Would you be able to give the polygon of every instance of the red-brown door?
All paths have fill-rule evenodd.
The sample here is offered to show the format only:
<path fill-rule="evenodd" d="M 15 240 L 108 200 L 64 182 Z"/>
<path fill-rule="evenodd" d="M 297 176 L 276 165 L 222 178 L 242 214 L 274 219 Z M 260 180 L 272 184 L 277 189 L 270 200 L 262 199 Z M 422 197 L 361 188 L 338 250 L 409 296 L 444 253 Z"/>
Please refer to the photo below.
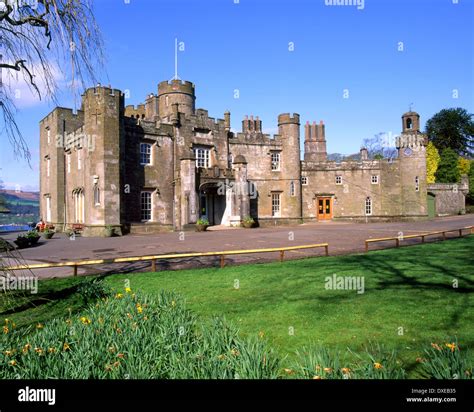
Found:
<path fill-rule="evenodd" d="M 332 219 L 332 198 L 330 197 L 318 197 L 317 202 L 318 220 L 328 220 Z"/>

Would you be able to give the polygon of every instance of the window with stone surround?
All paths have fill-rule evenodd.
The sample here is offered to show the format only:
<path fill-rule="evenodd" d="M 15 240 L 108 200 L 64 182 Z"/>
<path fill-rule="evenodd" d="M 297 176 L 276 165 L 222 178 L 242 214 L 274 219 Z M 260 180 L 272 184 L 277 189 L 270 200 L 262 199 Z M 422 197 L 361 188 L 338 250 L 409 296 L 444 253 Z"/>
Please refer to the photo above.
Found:
<path fill-rule="evenodd" d="M 369 216 L 372 215 L 372 199 L 369 197 L 367 197 L 365 201 L 365 215 Z"/>
<path fill-rule="evenodd" d="M 371 178 L 371 183 L 374 184 L 378 184 L 379 182 L 379 176 L 377 175 L 372 175 Z"/>
<path fill-rule="evenodd" d="M 49 145 L 51 141 L 51 132 L 49 127 L 50 126 L 46 127 L 47 140 L 47 144 Z"/>
<path fill-rule="evenodd" d="M 78 149 L 77 152 L 77 162 L 78 170 L 81 170 L 82 168 L 82 149 Z"/>
<path fill-rule="evenodd" d="M 141 220 L 144 221 L 150 221 L 152 217 L 152 193 L 148 191 L 144 191 L 142 192 L 141 193 L 141 197 L 140 201 L 141 205 Z"/>
<path fill-rule="evenodd" d="M 419 178 L 417 175 L 415 178 L 415 191 L 418 192 L 419 192 L 420 188 L 419 187 Z"/>
<path fill-rule="evenodd" d="M 140 143 L 140 164 L 143 165 L 150 165 L 152 162 L 152 145 L 147 143 Z"/>
<path fill-rule="evenodd" d="M 196 159 L 196 167 L 201 168 L 209 168 L 210 166 L 210 149 L 208 148 L 201 147 L 197 147 L 193 149 Z"/>
<path fill-rule="evenodd" d="M 71 171 L 71 154 L 69 153 L 66 154 L 67 164 L 67 173 L 70 173 Z"/>
<path fill-rule="evenodd" d="M 94 189 L 94 205 L 96 206 L 100 206 L 101 202 L 100 197 L 100 189 L 97 184 L 96 186 L 95 184 Z"/>
<path fill-rule="evenodd" d="M 304 176 L 301 177 L 301 182 L 303 186 L 309 185 L 308 184 L 308 177 Z"/>
<path fill-rule="evenodd" d="M 281 201 L 281 197 L 280 193 L 271 193 L 272 207 L 272 217 L 280 217 L 281 209 L 281 204 L 280 199 Z"/>
<path fill-rule="evenodd" d="M 342 183 L 342 176 L 338 175 L 335 177 L 335 181 L 336 185 L 341 185 Z"/>
<path fill-rule="evenodd" d="M 294 181 L 291 181 L 290 184 L 290 196 L 292 197 L 296 196 L 295 185 Z"/>
<path fill-rule="evenodd" d="M 278 151 L 272 151 L 271 154 L 271 170 L 274 171 L 280 171 L 280 169 L 281 153 Z"/>

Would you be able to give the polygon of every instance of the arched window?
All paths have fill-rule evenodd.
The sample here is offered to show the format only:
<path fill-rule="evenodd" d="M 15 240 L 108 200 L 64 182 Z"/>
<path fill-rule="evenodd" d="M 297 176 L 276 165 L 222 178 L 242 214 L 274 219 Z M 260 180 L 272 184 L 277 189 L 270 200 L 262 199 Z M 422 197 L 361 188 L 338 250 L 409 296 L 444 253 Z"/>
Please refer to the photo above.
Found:
<path fill-rule="evenodd" d="M 97 184 L 96 186 L 95 184 L 94 189 L 94 205 L 96 206 L 100 206 L 101 202 L 100 197 L 100 189 Z"/>
<path fill-rule="evenodd" d="M 412 119 L 410 118 L 409 117 L 406 121 L 406 128 L 408 129 L 412 129 Z"/>
<path fill-rule="evenodd" d="M 84 197 L 84 192 L 82 188 L 78 188 L 73 191 L 74 209 L 74 217 L 75 223 L 84 223 L 85 219 Z"/>
<path fill-rule="evenodd" d="M 367 197 L 365 201 L 365 215 L 368 216 L 372 215 L 372 201 L 370 197 Z"/>

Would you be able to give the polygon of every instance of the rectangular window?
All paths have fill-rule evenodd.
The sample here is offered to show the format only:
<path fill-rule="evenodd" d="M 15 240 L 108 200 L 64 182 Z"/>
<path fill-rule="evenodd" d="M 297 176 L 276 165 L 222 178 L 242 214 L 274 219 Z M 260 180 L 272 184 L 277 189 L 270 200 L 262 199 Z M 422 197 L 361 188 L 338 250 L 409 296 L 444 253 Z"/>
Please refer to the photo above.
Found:
<path fill-rule="evenodd" d="M 51 198 L 52 197 L 48 196 L 46 198 L 46 222 L 51 222 Z"/>
<path fill-rule="evenodd" d="M 281 153 L 279 152 L 271 152 L 271 170 L 274 171 L 279 171 L 280 169 L 280 165 Z"/>
<path fill-rule="evenodd" d="M 140 143 L 140 164 L 143 165 L 150 165 L 152 161 L 151 156 L 152 151 L 152 147 L 151 144 L 144 143 Z"/>
<path fill-rule="evenodd" d="M 368 216 L 372 215 L 372 201 L 370 197 L 367 197 L 365 203 L 365 214 Z"/>
<path fill-rule="evenodd" d="M 69 153 L 68 152 L 66 156 L 67 158 L 67 173 L 70 173 L 71 171 L 71 154 Z"/>
<path fill-rule="evenodd" d="M 196 159 L 196 167 L 201 168 L 209 168 L 210 166 L 210 149 L 206 148 L 194 148 L 194 152 Z"/>
<path fill-rule="evenodd" d="M 49 127 L 46 127 L 47 140 L 47 144 L 49 145 L 51 140 L 51 132 Z"/>
<path fill-rule="evenodd" d="M 273 193 L 271 194 L 272 204 L 272 216 L 275 217 L 280 217 L 280 193 Z"/>
<path fill-rule="evenodd" d="M 50 157 L 46 158 L 46 174 L 48 178 L 50 175 L 50 158 L 48 158 Z"/>
<path fill-rule="evenodd" d="M 294 181 L 291 181 L 290 184 L 290 196 L 293 197 L 296 195 L 295 189 L 295 185 Z"/>
<path fill-rule="evenodd" d="M 377 175 L 372 175 L 371 178 L 371 183 L 374 184 L 378 184 L 379 182 L 379 176 Z"/>
<path fill-rule="evenodd" d="M 152 196 L 151 192 L 141 192 L 141 220 L 143 221 L 147 221 L 151 220 L 152 216 Z"/>
<path fill-rule="evenodd" d="M 308 186 L 308 177 L 304 176 L 302 176 L 301 179 L 302 185 L 306 186 L 307 184 Z"/>
<path fill-rule="evenodd" d="M 96 184 L 94 187 L 94 202 L 95 206 L 100 206 L 100 189 Z"/>
<path fill-rule="evenodd" d="M 342 183 L 342 176 L 337 175 L 335 179 L 336 185 L 341 185 Z"/>
<path fill-rule="evenodd" d="M 415 191 L 418 192 L 419 192 L 420 188 L 419 187 L 419 178 L 417 175 L 415 178 Z"/>
<path fill-rule="evenodd" d="M 82 168 L 82 150 L 80 149 L 78 150 L 77 151 L 77 156 L 78 170 L 81 170 Z"/>

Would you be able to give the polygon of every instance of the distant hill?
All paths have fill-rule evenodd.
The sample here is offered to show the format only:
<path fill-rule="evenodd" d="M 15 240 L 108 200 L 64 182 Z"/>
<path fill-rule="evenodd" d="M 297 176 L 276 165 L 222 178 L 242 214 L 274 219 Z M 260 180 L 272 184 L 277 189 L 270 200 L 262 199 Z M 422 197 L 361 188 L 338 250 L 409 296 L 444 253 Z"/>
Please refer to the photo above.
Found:
<path fill-rule="evenodd" d="M 8 210 L 10 213 L 0 213 L 0 224 L 21 223 L 26 223 L 39 220 L 39 192 L 27 192 L 11 190 L 0 190 L 0 195 L 3 199 L 2 206 L 3 211 Z"/>
<path fill-rule="evenodd" d="M 27 192 L 11 190 L 0 190 L 0 195 L 3 195 L 8 202 L 11 198 L 12 201 L 18 201 L 25 200 L 30 201 L 39 202 L 39 192 Z"/>

